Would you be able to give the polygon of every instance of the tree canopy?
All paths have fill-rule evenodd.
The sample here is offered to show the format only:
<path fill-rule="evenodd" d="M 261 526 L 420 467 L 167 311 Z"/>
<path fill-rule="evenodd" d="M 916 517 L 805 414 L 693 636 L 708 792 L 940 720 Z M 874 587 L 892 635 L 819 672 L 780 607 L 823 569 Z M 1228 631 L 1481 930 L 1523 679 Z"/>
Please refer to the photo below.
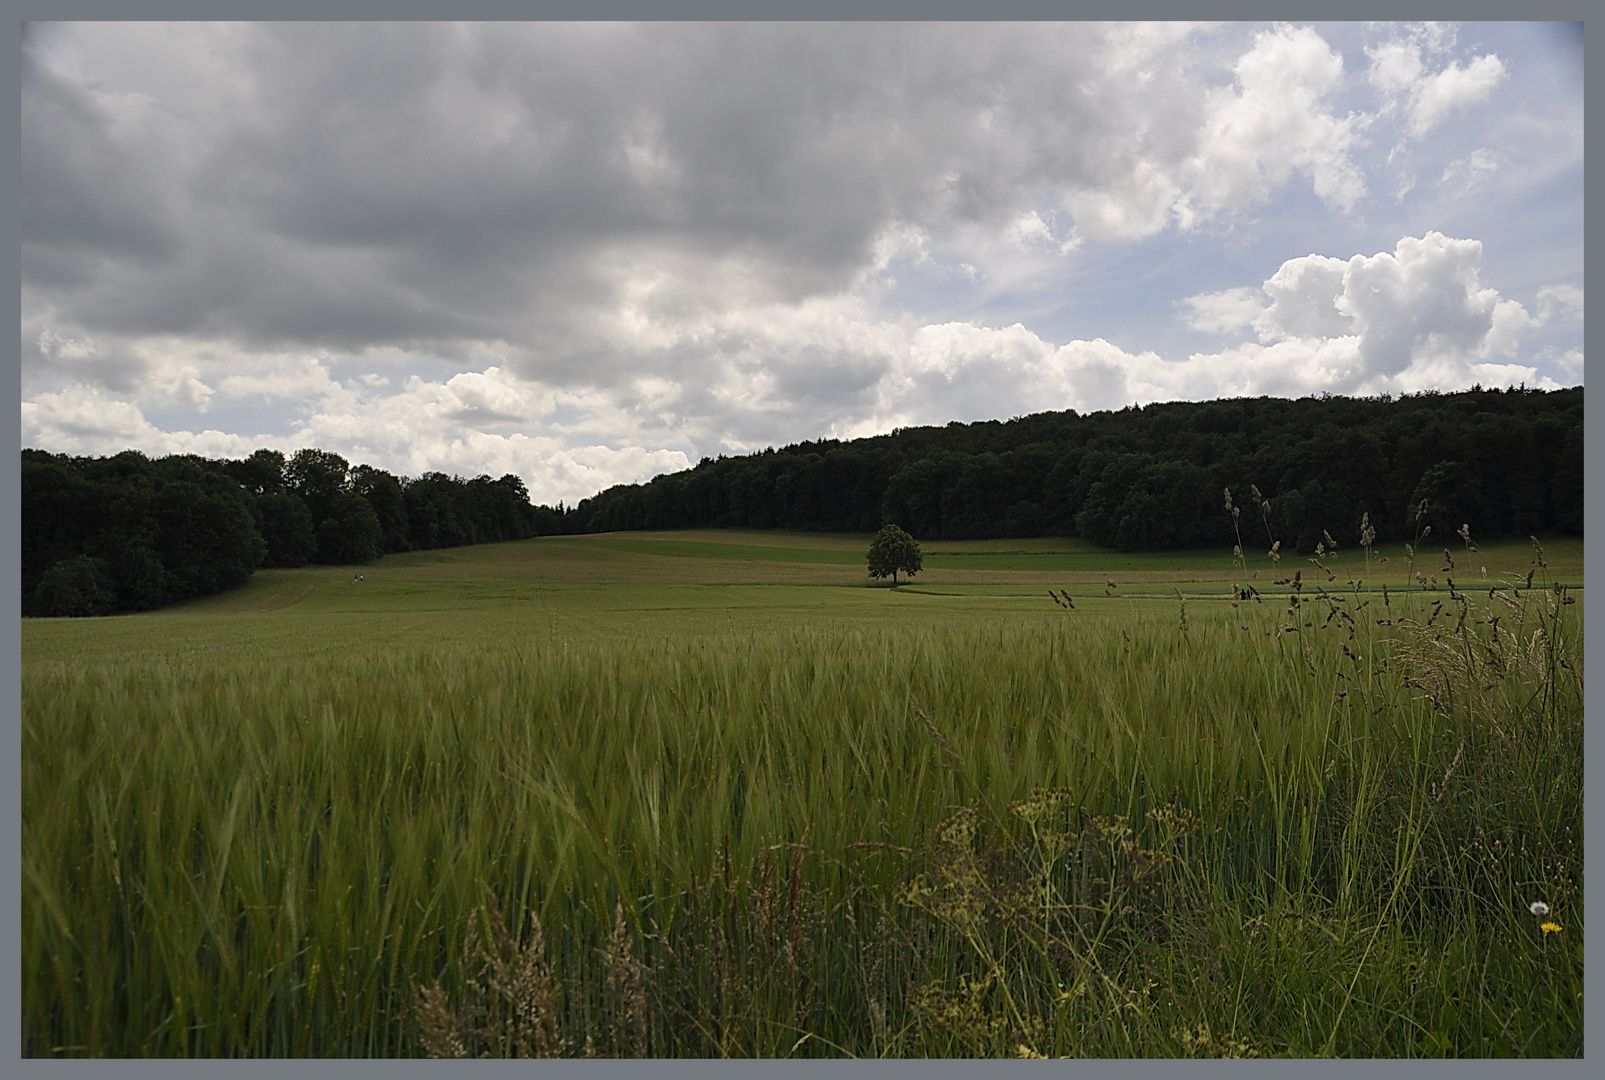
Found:
<path fill-rule="evenodd" d="M 606 490 L 580 503 L 564 520 L 565 532 L 724 527 L 872 533 L 890 521 L 921 540 L 1072 536 L 1121 550 L 1181 549 L 1234 544 L 1230 518 L 1221 511 L 1221 492 L 1259 486 L 1271 503 L 1269 526 L 1285 549 L 1311 553 L 1326 531 L 1351 542 L 1367 513 L 1381 543 L 1412 537 L 1416 508 L 1427 498 L 1436 533 L 1467 523 L 1484 538 L 1583 532 L 1583 389 L 1516 389 L 1366 398 L 1240 399 L 1159 404 L 1098 413 L 1050 412 L 1001 421 L 908 428 L 852 441 L 820 440 L 734 457 L 706 458 L 690 469 Z"/>
<path fill-rule="evenodd" d="M 922 569 L 922 553 L 919 545 L 915 539 L 895 524 L 888 524 L 882 528 L 871 543 L 866 556 L 869 576 L 876 579 L 892 576 L 894 588 L 897 584 L 897 574 L 900 570 L 912 577 Z"/>
<path fill-rule="evenodd" d="M 313 563 L 359 565 L 391 552 L 518 539 L 561 531 L 563 511 L 534 506 L 518 476 L 459 478 L 433 473 L 412 481 L 366 465 L 352 466 L 339 454 L 307 448 L 290 456 L 266 448 L 239 460 L 210 460 L 187 454 L 151 459 L 134 450 L 105 458 L 72 457 L 33 450 L 22 451 L 22 609 L 26 615 L 95 615 L 144 610 L 233 588 L 246 581 L 258 566 L 291 567 Z"/>

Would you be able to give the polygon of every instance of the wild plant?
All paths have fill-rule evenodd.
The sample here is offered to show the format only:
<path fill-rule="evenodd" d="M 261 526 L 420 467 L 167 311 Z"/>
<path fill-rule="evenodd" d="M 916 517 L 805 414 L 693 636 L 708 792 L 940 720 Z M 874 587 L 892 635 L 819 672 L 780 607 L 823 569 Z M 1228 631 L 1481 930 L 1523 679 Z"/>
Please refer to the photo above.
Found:
<path fill-rule="evenodd" d="M 1236 542 L 1233 549 L 1233 568 L 1247 568 L 1244 559 L 1243 546 L 1240 528 L 1240 508 L 1234 505 L 1230 487 L 1225 487 L 1224 492 L 1225 509 L 1231 516 Z"/>
<path fill-rule="evenodd" d="M 1404 544 L 1410 577 L 1423 592 L 1428 589 L 1429 577 L 1416 569 L 1416 556 L 1423 540 L 1429 538 L 1432 532 L 1432 525 L 1425 520 L 1431 502 L 1424 498 L 1418 504 L 1413 519 L 1415 530 L 1413 541 Z M 1431 587 L 1436 588 L 1436 577 L 1432 577 L 1430 581 Z"/>
<path fill-rule="evenodd" d="M 558 990 L 547 960 L 544 930 L 536 912 L 530 911 L 530 937 L 522 942 L 509 931 L 496 896 L 485 886 L 486 905 L 469 917 L 461 960 L 463 992 L 453 1008 L 438 978 L 430 986 L 415 985 L 413 1009 L 423 1046 L 429 1057 L 561 1057 L 572 1045 L 560 1035 Z"/>

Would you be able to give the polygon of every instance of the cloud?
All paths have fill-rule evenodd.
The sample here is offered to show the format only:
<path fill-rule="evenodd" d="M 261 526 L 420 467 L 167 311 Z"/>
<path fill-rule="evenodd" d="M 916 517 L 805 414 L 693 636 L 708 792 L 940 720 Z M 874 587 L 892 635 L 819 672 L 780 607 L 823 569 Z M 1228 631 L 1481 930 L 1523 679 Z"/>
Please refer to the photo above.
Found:
<path fill-rule="evenodd" d="M 1423 26 L 1396 33 L 1356 66 L 1316 28 L 1139 24 L 542 25 L 30 25 L 23 44 L 21 348 L 24 438 L 52 449 L 323 447 L 397 471 L 517 472 L 539 500 L 572 499 L 710 454 L 898 426 L 1234 393 L 1369 392 L 1533 379 L 1518 353 L 1536 326 L 1577 327 L 1581 288 L 1556 282 L 1525 306 L 1480 282 L 1481 246 L 1416 226 L 1367 226 L 1367 134 L 1389 117 L 1409 139 L 1437 130 L 1508 77 L 1499 56 L 1454 57 L 1449 29 Z M 1375 256 L 1313 254 L 1286 261 L 1258 286 L 1224 269 L 1315 247 L 1303 219 L 1314 206 L 1323 227 L 1399 245 Z M 1445 152 L 1444 190 L 1494 173 L 1507 185 L 1524 164 L 1490 133 Z M 1168 360 L 1149 348 L 1173 314 L 1221 350 Z M 1125 322 L 1107 329 L 1099 302 L 1119 287 Z M 1191 259 L 1201 285 L 1163 276 Z M 1260 218 L 1279 215 L 1283 231 L 1267 239 Z M 1111 266 L 1118 285 L 1087 291 Z"/>
<path fill-rule="evenodd" d="M 1263 285 L 1263 290 L 1271 299 L 1270 305 L 1254 324 L 1262 340 L 1341 337 L 1351 332 L 1349 318 L 1337 302 L 1344 291 L 1343 283 L 1348 267 L 1342 260 L 1313 254 L 1285 262 Z"/>
<path fill-rule="evenodd" d="M 1462 192 L 1469 190 L 1481 181 L 1498 171 L 1500 164 L 1497 156 L 1487 148 L 1479 148 L 1471 153 L 1468 157 L 1451 162 L 1445 169 L 1440 180 L 1440 185 L 1447 189 L 1457 189 Z"/>
<path fill-rule="evenodd" d="M 1361 339 L 1361 350 L 1371 374 L 1393 379 L 1424 356 L 1466 358 L 1500 347 L 1489 344 L 1502 325 L 1520 317 L 1513 311 L 1521 306 L 1513 301 L 1500 301 L 1496 291 L 1478 284 L 1482 245 L 1476 240 L 1451 239 L 1433 231 L 1422 238 L 1401 238 L 1394 253 L 1352 257 L 1343 275 L 1343 292 L 1332 301 L 1338 311 L 1350 317 Z"/>
<path fill-rule="evenodd" d="M 1199 294 L 1185 299 L 1183 303 L 1189 309 L 1184 316 L 1185 323 L 1192 329 L 1207 333 L 1225 335 L 1237 333 L 1251 328 L 1266 310 L 1263 290 L 1252 287 L 1239 287 L 1218 292 Z"/>
<path fill-rule="evenodd" d="M 249 438 L 216 430 L 168 432 L 150 423 L 136 404 L 109 396 L 95 387 L 75 385 L 58 392 L 44 392 L 21 404 L 21 429 L 23 446 L 48 447 L 55 452 L 94 455 L 113 454 L 133 447 L 154 454 L 191 453 L 212 457 L 248 455 L 258 444 Z"/>
<path fill-rule="evenodd" d="M 528 418 L 551 414 L 562 395 L 511 378 L 494 365 L 482 372 L 461 372 L 442 382 L 411 376 L 396 393 L 382 394 L 347 387 L 329 395 L 296 429 L 288 442 L 298 446 L 315 446 L 410 476 L 435 470 L 464 475 L 513 473 L 522 477 L 537 501 L 575 501 L 613 484 L 639 481 L 660 472 L 684 468 L 692 462 L 683 452 L 626 444 L 612 446 L 569 437 L 566 432 L 532 436 L 514 428 Z"/>
<path fill-rule="evenodd" d="M 1452 63 L 1436 74 L 1420 80 L 1410 91 L 1409 130 L 1414 137 L 1421 138 L 1442 120 L 1450 111 L 1487 100 L 1494 89 L 1506 77 L 1506 70 L 1497 55 L 1489 54 L 1477 58 L 1466 65 Z"/>
<path fill-rule="evenodd" d="M 488 431 L 463 424 L 465 411 L 478 420 L 497 406 L 514 412 L 541 408 L 524 385 L 503 383 L 503 373 L 493 367 L 482 373 L 461 373 L 441 384 L 412 377 L 399 392 L 383 395 L 358 392 L 325 382 L 325 397 L 288 433 L 233 434 L 217 430 L 166 429 L 150 421 L 138 405 L 83 384 L 38 394 L 21 404 L 22 445 L 45 447 L 61 453 L 108 454 L 135 447 L 153 455 L 191 453 L 209 457 L 241 457 L 262 446 L 292 451 L 312 446 L 411 476 L 437 470 L 466 476 L 520 474 L 538 501 L 572 503 L 613 484 L 640 481 L 658 473 L 688 467 L 692 462 L 683 452 L 632 445 L 612 446 L 562 436 L 531 436 L 515 431 Z"/>
<path fill-rule="evenodd" d="M 1537 322 L 1546 323 L 1554 319 L 1581 319 L 1585 308 L 1585 293 L 1583 287 L 1565 283 L 1542 286 L 1537 292 Z"/>
<path fill-rule="evenodd" d="M 689 322 L 642 347 L 642 373 L 605 387 L 569 388 L 536 383 L 495 364 L 437 379 L 408 375 L 397 388 L 372 377 L 335 378 L 329 369 L 341 363 L 371 364 L 376 358 L 262 356 L 243 364 L 262 377 L 222 376 L 214 395 L 241 400 L 280 394 L 302 399 L 303 411 L 287 435 L 255 437 L 158 429 L 134 405 L 83 385 L 37 395 L 23 406 L 24 440 L 79 452 L 104 452 L 133 444 L 153 452 L 244 453 L 258 445 L 319 447 L 413 476 L 430 470 L 519 474 L 538 500 L 572 502 L 604 487 L 687 466 L 699 456 L 829 435 L 846 439 L 902 426 L 1215 396 L 1397 393 L 1467 385 L 1548 384 L 1531 365 L 1509 362 L 1523 334 L 1542 321 L 1480 282 L 1481 244 L 1431 233 L 1401 239 L 1392 251 L 1341 259 L 1313 254 L 1285 261 L 1263 284 L 1190 297 L 1183 318 L 1206 333 L 1253 333 L 1256 339 L 1171 362 L 1150 351 L 1131 352 L 1101 338 L 1054 344 L 1019 323 L 994 328 L 963 321 L 927 324 L 881 320 L 858 299 L 838 298 Z M 1581 310 L 1582 291 L 1558 284 L 1539 294 L 1544 319 Z M 217 372 L 242 364 L 241 357 L 213 353 Z M 1581 373 L 1581 352 L 1555 362 Z M 182 370 L 190 355 L 166 363 Z"/>
<path fill-rule="evenodd" d="M 1409 30 L 1404 38 L 1396 37 L 1367 51 L 1371 61 L 1367 79 L 1383 99 L 1383 113 L 1401 113 L 1408 136 L 1420 140 L 1452 112 L 1487 100 L 1509 74 L 1502 60 L 1492 52 L 1463 63 L 1451 61 L 1429 74 L 1426 57 L 1445 51 L 1454 39 L 1443 27 L 1430 25 Z"/>
<path fill-rule="evenodd" d="M 1394 393 L 1472 385 L 1544 384 L 1535 367 L 1512 361 L 1521 340 L 1539 321 L 1520 303 L 1481 283 L 1482 244 L 1432 232 L 1399 240 L 1392 251 L 1343 259 L 1315 254 L 1287 260 L 1259 287 L 1242 287 L 1189 297 L 1181 306 L 1183 321 L 1208 333 L 1253 335 L 1220 351 L 1171 362 L 1150 351 L 1129 351 L 1101 338 L 1054 344 L 1020 323 L 992 328 L 968 320 L 928 324 L 883 321 L 858 301 L 842 299 L 756 315 L 746 322 L 714 321 L 664 349 L 656 370 L 673 371 L 676 349 L 710 350 L 722 357 L 720 376 L 701 388 L 665 381 L 656 405 L 665 427 L 746 450 L 823 431 L 844 437 L 905 425 L 1017 415 L 1051 409 L 1101 409 L 1130 403 L 1235 394 Z M 1580 291 L 1558 285 L 1539 297 L 1557 311 L 1581 303 Z M 622 394 L 613 408 L 638 409 Z"/>
<path fill-rule="evenodd" d="M 1199 152 L 1186 163 L 1190 190 L 1178 196 L 1175 213 L 1184 226 L 1226 210 L 1261 201 L 1296 172 L 1310 175 L 1316 194 L 1330 204 L 1349 210 L 1365 191 L 1363 180 L 1350 155 L 1363 120 L 1354 114 L 1340 118 L 1330 112 L 1326 100 L 1343 84 L 1343 57 L 1312 29 L 1281 26 L 1257 35 L 1253 47 L 1235 63 L 1233 85 L 1208 91 Z"/>
<path fill-rule="evenodd" d="M 1545 384 L 1533 366 L 1498 362 L 1515 356 L 1521 337 L 1541 322 L 1517 302 L 1480 283 L 1481 242 L 1432 233 L 1399 239 L 1394 251 L 1343 259 L 1314 255 L 1287 260 L 1261 287 L 1270 303 L 1248 319 L 1257 298 L 1247 289 L 1195 296 L 1187 302 L 1196 313 L 1235 312 L 1238 326 L 1253 325 L 1260 338 L 1213 354 L 1193 354 L 1187 364 L 1212 373 L 1210 378 L 1241 393 L 1396 393 L 1473 385 Z M 1574 296 L 1566 285 L 1540 294 L 1540 299 Z"/>
<path fill-rule="evenodd" d="M 826 296 L 854 288 L 894 235 L 920 235 L 986 277 L 1024 248 L 1059 259 L 1083 241 L 1139 237 L 1252 206 L 1301 173 L 1334 205 L 1350 206 L 1364 187 L 1348 154 L 1354 124 L 1329 113 L 1326 98 L 1342 76 L 1342 60 L 1313 30 L 1275 27 L 1240 47 L 1225 30 L 1176 26 L 493 25 L 82 26 L 41 27 L 27 39 L 22 99 L 24 308 L 61 333 L 109 340 L 162 334 L 227 338 L 256 349 L 308 348 L 352 352 L 381 345 L 460 359 L 500 341 L 518 372 L 561 383 L 582 382 L 624 362 L 609 346 L 620 321 L 691 315 Z M 42 326 L 26 336 L 28 371 L 47 363 L 32 347 Z M 1232 85 L 1212 88 L 1218 52 Z"/>

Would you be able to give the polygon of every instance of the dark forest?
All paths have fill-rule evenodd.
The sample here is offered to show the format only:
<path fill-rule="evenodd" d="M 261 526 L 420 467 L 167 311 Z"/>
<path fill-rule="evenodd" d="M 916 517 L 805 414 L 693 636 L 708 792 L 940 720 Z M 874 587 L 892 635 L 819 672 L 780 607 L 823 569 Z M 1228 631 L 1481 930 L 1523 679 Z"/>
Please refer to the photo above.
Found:
<path fill-rule="evenodd" d="M 1240 399 L 1166 404 L 1089 414 L 1043 413 L 1011 420 L 906 429 L 849 442 L 826 440 L 715 460 L 641 484 L 617 486 L 581 503 L 564 518 L 569 531 L 732 527 L 868 533 L 894 522 L 921 540 L 1077 535 L 1099 545 L 1129 551 L 1232 546 L 1233 529 L 1223 501 L 1228 486 L 1246 506 L 1251 483 L 1271 501 L 1270 528 L 1286 547 L 1312 551 L 1325 530 L 1352 540 L 1367 512 L 1381 541 L 1408 538 L 1423 500 L 1435 532 L 1444 535 L 1469 522 L 1478 535 L 1581 534 L 1583 526 L 1583 388 L 1546 392 L 1521 389 L 1383 398 Z"/>
<path fill-rule="evenodd" d="M 560 531 L 561 514 L 549 508 L 532 506 L 524 484 L 516 475 L 468 480 L 432 473 L 410 480 L 318 450 L 306 449 L 288 458 L 278 451 L 260 450 L 241 460 L 214 460 L 179 454 L 153 460 L 134 450 L 103 458 L 68 457 L 30 449 L 22 452 L 22 594 L 24 615 L 88 615 L 149 609 L 242 585 L 257 567 L 292 567 L 310 564 L 367 564 L 383 554 L 518 539 Z"/>

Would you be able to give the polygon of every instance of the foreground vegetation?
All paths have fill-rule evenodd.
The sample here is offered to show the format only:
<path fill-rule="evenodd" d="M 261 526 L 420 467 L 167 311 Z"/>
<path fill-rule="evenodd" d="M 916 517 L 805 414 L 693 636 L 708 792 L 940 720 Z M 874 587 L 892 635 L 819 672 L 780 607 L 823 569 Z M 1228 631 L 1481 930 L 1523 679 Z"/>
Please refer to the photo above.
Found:
<path fill-rule="evenodd" d="M 1540 550 L 1484 549 L 1473 593 L 1362 565 L 1231 596 L 1217 584 L 1173 592 L 1162 568 L 1043 593 L 1052 569 L 940 569 L 936 544 L 919 591 L 836 587 L 864 570 L 828 562 L 623 550 L 598 537 L 391 557 L 364 572 L 273 571 L 241 591 L 165 615 L 23 624 L 22 968 L 24 1052 L 34 1055 L 400 1055 L 415 1054 L 1477 1056 L 1582 1053 L 1582 608 Z"/>

